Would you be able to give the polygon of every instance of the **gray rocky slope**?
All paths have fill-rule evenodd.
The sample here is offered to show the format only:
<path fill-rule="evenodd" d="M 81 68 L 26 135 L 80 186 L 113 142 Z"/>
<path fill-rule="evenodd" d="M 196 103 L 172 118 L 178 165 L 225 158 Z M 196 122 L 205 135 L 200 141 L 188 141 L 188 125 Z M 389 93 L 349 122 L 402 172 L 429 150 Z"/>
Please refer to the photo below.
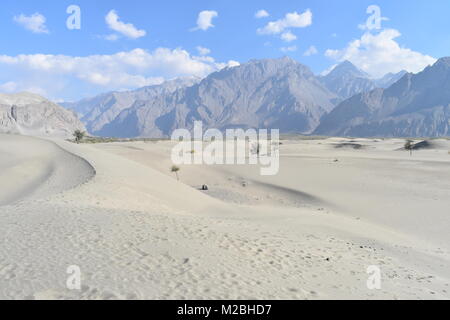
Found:
<path fill-rule="evenodd" d="M 101 133 L 105 125 L 111 122 L 124 110 L 129 108 L 137 101 L 149 101 L 155 99 L 160 96 L 168 96 L 178 89 L 187 87 L 197 83 L 200 79 L 193 77 L 186 77 L 173 80 L 167 81 L 160 85 L 147 86 L 133 91 L 111 92 L 99 95 L 92 98 L 87 98 L 77 102 L 70 102 L 62 103 L 61 105 L 76 112 L 87 128 L 89 132 L 96 134 Z"/>
<path fill-rule="evenodd" d="M 0 133 L 8 133 L 39 136 L 47 136 L 67 138 L 72 136 L 73 132 L 78 129 L 86 131 L 85 127 L 74 112 L 67 110 L 60 106 L 38 95 L 25 92 L 13 94 L 0 94 Z"/>

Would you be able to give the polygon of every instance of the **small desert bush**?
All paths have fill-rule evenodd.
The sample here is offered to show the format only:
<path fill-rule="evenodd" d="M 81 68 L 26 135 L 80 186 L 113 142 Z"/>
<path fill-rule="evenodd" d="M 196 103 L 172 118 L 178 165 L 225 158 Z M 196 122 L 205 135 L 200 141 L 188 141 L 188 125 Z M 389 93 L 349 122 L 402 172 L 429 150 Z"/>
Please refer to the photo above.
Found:
<path fill-rule="evenodd" d="M 80 130 L 79 131 L 78 129 L 74 131 L 73 135 L 75 139 L 75 141 L 77 144 L 81 142 L 85 136 L 86 134 L 87 133 Z"/>
<path fill-rule="evenodd" d="M 174 173 L 175 173 L 177 179 L 179 182 L 179 178 L 178 173 L 180 171 L 180 167 L 179 167 L 175 165 L 174 164 L 171 168 L 171 172 Z"/>

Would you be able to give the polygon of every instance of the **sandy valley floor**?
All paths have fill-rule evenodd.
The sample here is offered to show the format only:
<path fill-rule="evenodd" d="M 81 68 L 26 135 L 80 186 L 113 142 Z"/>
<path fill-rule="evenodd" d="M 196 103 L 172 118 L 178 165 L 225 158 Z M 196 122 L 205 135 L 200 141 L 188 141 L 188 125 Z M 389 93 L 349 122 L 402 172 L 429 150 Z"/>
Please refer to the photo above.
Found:
<path fill-rule="evenodd" d="M 208 298 L 245 299 L 261 298 L 266 299 L 450 299 L 450 140 L 433 140 L 431 148 L 417 151 L 411 156 L 402 149 L 403 139 L 337 139 L 285 140 L 280 148 L 281 156 L 279 175 L 263 177 L 256 166 L 181 166 L 179 183 L 170 172 L 172 142 L 140 142 L 82 145 L 57 140 L 52 141 L 20 136 L 0 135 L 0 299 L 204 299 Z M 80 266 L 82 274 L 82 290 L 70 290 L 66 288 L 67 268 L 72 265 Z M 369 290 L 366 284 L 369 265 L 378 266 L 382 271 L 381 290 Z M 201 184 L 208 184 L 209 191 L 199 191 Z M 359 150 L 343 143 L 360 144 Z"/>

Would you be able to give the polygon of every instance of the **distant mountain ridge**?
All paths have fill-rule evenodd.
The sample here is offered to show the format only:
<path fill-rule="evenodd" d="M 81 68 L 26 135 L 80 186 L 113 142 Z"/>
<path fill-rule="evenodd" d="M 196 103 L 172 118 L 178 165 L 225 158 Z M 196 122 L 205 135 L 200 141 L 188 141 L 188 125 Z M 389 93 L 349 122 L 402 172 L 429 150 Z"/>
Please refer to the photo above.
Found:
<path fill-rule="evenodd" d="M 315 76 L 309 68 L 290 58 L 286 57 L 278 59 L 253 60 L 235 67 L 229 67 L 211 74 L 203 79 L 185 79 L 171 81 L 158 85 L 125 92 L 112 92 L 75 103 L 62 104 L 83 115 L 82 120 L 92 134 L 101 136 L 122 137 L 167 137 L 177 128 L 192 129 L 194 121 L 203 121 L 205 128 L 276 128 L 285 133 L 368 136 L 412 136 L 425 135 L 434 136 L 448 133 L 438 118 L 447 119 L 446 104 L 435 106 L 432 101 L 434 96 L 441 95 L 438 90 L 432 95 L 426 81 L 417 85 L 415 91 L 422 91 L 420 105 L 425 108 L 409 113 L 400 113 L 401 106 L 394 106 L 396 100 L 400 104 L 408 104 L 404 95 L 410 98 L 416 94 L 397 89 L 409 79 L 419 79 L 424 72 L 414 75 L 403 71 L 396 74 L 389 73 L 380 79 L 373 79 L 350 62 L 344 61 L 325 76 Z M 433 68 L 446 63 L 444 58 L 438 61 Z M 425 106 L 430 104 L 437 108 L 432 110 Z M 446 82 L 436 82 L 437 88 Z M 389 113 L 394 108 L 397 113 Z M 389 121 L 382 116 L 390 116 Z"/>
<path fill-rule="evenodd" d="M 320 79 L 325 86 L 331 91 L 335 93 L 342 98 L 342 100 L 348 99 L 356 94 L 370 91 L 376 88 L 385 88 L 391 85 L 400 79 L 407 71 L 402 71 L 396 74 L 389 73 L 380 79 L 371 79 L 369 75 L 363 71 L 359 69 L 349 61 L 344 61 L 338 65 L 325 76 L 320 77 Z"/>
<path fill-rule="evenodd" d="M 406 74 L 409 72 L 403 70 L 397 73 L 389 73 L 380 79 L 374 80 L 376 87 L 381 88 L 387 88 L 399 80 Z"/>
<path fill-rule="evenodd" d="M 62 103 L 61 105 L 76 112 L 86 126 L 89 132 L 96 133 L 101 132 L 104 126 L 112 121 L 124 110 L 131 107 L 136 101 L 151 100 L 158 96 L 167 95 L 172 93 L 180 88 L 187 87 L 197 83 L 201 79 L 194 77 L 187 77 L 167 81 L 159 85 L 147 86 L 133 91 L 111 92 L 99 95 L 92 98 L 87 98 L 77 102 L 72 102 Z"/>
<path fill-rule="evenodd" d="M 96 107 L 94 112 L 84 115 L 83 120 L 93 134 L 118 137 L 132 137 L 149 136 L 154 137 L 169 136 L 175 128 L 192 128 L 195 120 L 200 120 L 208 127 L 223 129 L 232 127 L 253 128 L 277 127 L 282 131 L 308 133 L 313 131 L 318 124 L 320 117 L 331 110 L 340 97 L 326 89 L 309 68 L 287 57 L 279 59 L 253 60 L 239 66 L 224 69 L 211 74 L 196 84 L 181 86 L 172 91 L 159 93 L 151 97 L 132 99 L 128 105 L 124 104 L 119 108 L 113 109 L 117 104 L 104 105 L 103 115 L 97 111 L 102 107 Z M 113 93 L 117 95 L 122 98 L 122 93 Z M 106 119 L 98 125 L 101 118 Z"/>
<path fill-rule="evenodd" d="M 450 135 L 450 57 L 439 59 L 436 63 L 417 74 L 406 74 L 398 81 L 386 89 L 378 89 L 358 94 L 346 100 L 340 104 L 331 112 L 323 117 L 319 126 L 314 133 L 321 135 L 368 137 L 373 136 L 396 137 L 437 137 Z"/>

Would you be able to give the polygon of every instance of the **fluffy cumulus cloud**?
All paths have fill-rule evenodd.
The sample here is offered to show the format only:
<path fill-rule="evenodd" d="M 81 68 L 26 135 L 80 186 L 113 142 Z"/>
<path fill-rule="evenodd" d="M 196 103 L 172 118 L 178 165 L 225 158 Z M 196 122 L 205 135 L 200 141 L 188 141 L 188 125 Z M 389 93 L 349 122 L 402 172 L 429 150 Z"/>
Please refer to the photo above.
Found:
<path fill-rule="evenodd" d="M 48 29 L 46 26 L 46 17 L 39 13 L 35 13 L 29 16 L 22 14 L 18 16 L 14 16 L 13 20 L 17 23 L 22 26 L 26 29 L 34 33 L 49 33 Z"/>
<path fill-rule="evenodd" d="M 265 18 L 270 16 L 268 12 L 266 10 L 262 9 L 258 11 L 255 14 L 255 18 L 261 19 L 259 18 Z"/>
<path fill-rule="evenodd" d="M 309 56 L 316 55 L 318 52 L 317 48 L 314 46 L 310 46 L 304 53 L 303 55 L 305 56 Z"/>
<path fill-rule="evenodd" d="M 106 15 L 105 20 L 109 28 L 127 37 L 128 38 L 135 39 L 146 36 L 146 31 L 137 29 L 133 24 L 120 21 L 120 18 L 115 10 L 112 10 Z M 114 34 L 106 37 L 106 39 L 111 40 L 117 40 L 118 36 Z"/>
<path fill-rule="evenodd" d="M 278 34 L 283 33 L 286 29 L 297 28 L 303 28 L 311 25 L 313 16 L 311 10 L 307 9 L 304 13 L 291 12 L 293 13 L 287 13 L 284 18 L 274 21 L 269 22 L 266 26 L 257 30 L 258 33 L 266 35 L 269 34 Z"/>
<path fill-rule="evenodd" d="M 184 76 L 194 76 L 203 77 L 212 72 L 228 66 L 239 65 L 234 61 L 223 63 L 217 62 L 210 56 L 193 56 L 185 50 L 178 49 L 159 48 L 151 52 L 143 49 L 136 49 L 129 51 L 120 52 L 110 55 L 94 55 L 81 57 L 62 55 L 54 55 L 36 54 L 11 56 L 5 55 L 0 55 L 0 67 L 3 71 L 0 75 L 0 91 L 6 92 L 31 91 L 38 93 L 44 93 L 51 98 L 60 99 L 78 99 L 88 95 L 97 94 L 101 92 L 112 90 L 132 89 L 148 85 L 157 84 L 167 79 Z"/>
<path fill-rule="evenodd" d="M 387 73 L 392 72 L 399 72 L 403 70 L 410 72 L 418 72 L 422 70 L 427 66 L 434 63 L 436 59 L 432 57 L 410 49 L 400 46 L 396 39 L 401 36 L 400 32 L 394 29 L 385 29 L 375 33 L 369 32 L 364 33 L 361 38 L 350 42 L 345 48 L 338 50 L 326 50 L 325 55 L 339 62 L 340 61 L 348 60 L 374 77 L 381 77 Z"/>
<path fill-rule="evenodd" d="M 193 28 L 192 31 L 199 30 L 207 31 L 210 28 L 214 27 L 212 20 L 216 17 L 218 17 L 218 12 L 216 11 L 204 10 L 199 13 L 197 20 L 197 27 Z"/>

